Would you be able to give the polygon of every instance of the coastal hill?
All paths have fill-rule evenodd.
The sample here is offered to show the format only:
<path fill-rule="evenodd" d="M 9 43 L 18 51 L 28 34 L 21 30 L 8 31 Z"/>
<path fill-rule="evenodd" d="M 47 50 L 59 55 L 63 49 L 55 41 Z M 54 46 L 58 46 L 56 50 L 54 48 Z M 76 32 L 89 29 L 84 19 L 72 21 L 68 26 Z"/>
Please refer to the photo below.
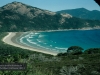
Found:
<path fill-rule="evenodd" d="M 76 9 L 71 9 L 65 10 L 57 11 L 57 13 L 67 13 L 72 15 L 72 16 L 84 19 L 88 19 L 95 20 L 100 20 L 99 14 L 100 16 L 100 11 L 96 10 L 93 10 L 91 11 L 84 8 L 78 8 Z"/>
<path fill-rule="evenodd" d="M 1 7 L 0 8 L 0 32 L 4 31 L 3 32 L 7 31 L 5 32 L 9 32 L 13 31 L 13 32 L 17 31 L 21 32 L 19 31 L 27 31 L 42 30 L 54 30 L 69 29 L 75 29 L 90 28 L 100 28 L 100 21 L 98 20 L 86 20 L 74 17 L 72 15 L 68 14 L 61 14 L 46 10 L 41 9 L 36 7 L 33 7 L 29 5 L 18 2 L 14 2 L 7 4 Z"/>

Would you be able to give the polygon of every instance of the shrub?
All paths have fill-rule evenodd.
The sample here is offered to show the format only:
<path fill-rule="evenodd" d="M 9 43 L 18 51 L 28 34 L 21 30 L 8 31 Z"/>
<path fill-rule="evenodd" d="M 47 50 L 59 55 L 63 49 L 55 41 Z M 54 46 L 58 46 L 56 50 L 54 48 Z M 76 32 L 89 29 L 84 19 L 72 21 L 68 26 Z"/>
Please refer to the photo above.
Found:
<path fill-rule="evenodd" d="M 85 52 L 83 53 L 88 54 L 93 54 L 100 53 L 100 48 L 92 48 L 85 50 Z"/>
<path fill-rule="evenodd" d="M 84 49 L 78 46 L 72 46 L 67 49 L 67 53 L 70 54 L 77 55 L 82 54 L 82 50 Z"/>

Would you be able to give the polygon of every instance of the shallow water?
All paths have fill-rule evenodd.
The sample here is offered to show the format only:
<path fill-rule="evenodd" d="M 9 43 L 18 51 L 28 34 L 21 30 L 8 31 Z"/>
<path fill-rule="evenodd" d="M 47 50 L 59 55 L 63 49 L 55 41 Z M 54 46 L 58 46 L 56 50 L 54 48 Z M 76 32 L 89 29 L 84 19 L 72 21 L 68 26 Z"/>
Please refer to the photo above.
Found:
<path fill-rule="evenodd" d="M 20 38 L 20 42 L 30 46 L 36 48 L 42 49 L 49 50 L 57 52 L 66 52 L 67 48 L 71 46 L 80 46 L 85 49 L 92 48 L 100 48 L 100 30 L 71 30 L 67 31 L 63 31 L 47 32 L 36 32 L 38 33 L 31 32 L 21 37 L 23 38 Z"/>

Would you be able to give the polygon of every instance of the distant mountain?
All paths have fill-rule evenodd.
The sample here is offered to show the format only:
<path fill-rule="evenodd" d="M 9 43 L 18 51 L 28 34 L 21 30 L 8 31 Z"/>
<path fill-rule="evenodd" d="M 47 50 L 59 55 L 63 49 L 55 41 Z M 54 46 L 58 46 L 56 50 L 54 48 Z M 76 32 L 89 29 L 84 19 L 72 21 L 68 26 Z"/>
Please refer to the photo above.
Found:
<path fill-rule="evenodd" d="M 96 10 L 90 11 L 84 8 L 78 8 L 76 9 L 63 10 L 56 12 L 58 13 L 67 13 L 75 17 L 82 18 L 83 19 L 87 19 L 96 20 L 100 20 L 100 11 Z"/>
<path fill-rule="evenodd" d="M 53 30 L 68 29 L 78 29 L 85 28 L 89 27 L 94 28 L 100 27 L 100 21 L 85 20 L 73 17 L 71 15 L 67 14 L 61 14 L 53 12 L 46 10 L 40 9 L 36 7 L 34 7 L 18 2 L 14 2 L 7 4 L 0 8 L 0 31 L 5 31 L 3 32 L 8 31 L 8 32 L 11 31 L 25 31 L 40 30 Z"/>

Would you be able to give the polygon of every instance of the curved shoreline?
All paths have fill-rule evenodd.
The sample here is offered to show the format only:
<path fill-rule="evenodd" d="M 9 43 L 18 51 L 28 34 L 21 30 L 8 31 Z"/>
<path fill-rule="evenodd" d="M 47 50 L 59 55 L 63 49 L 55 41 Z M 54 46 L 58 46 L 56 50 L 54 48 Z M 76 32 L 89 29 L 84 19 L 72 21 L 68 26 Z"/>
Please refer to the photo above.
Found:
<path fill-rule="evenodd" d="M 18 32 L 8 32 L 8 35 L 3 38 L 2 41 L 7 44 L 17 47 L 24 49 L 25 49 L 29 50 L 43 53 L 52 55 L 56 56 L 58 53 L 50 51 L 42 50 L 43 49 L 39 50 L 41 49 L 36 49 L 32 47 L 27 46 L 20 43 L 17 43 L 15 39 L 18 37 Z M 21 33 L 20 31 L 20 35 L 24 33 L 23 32 Z"/>

